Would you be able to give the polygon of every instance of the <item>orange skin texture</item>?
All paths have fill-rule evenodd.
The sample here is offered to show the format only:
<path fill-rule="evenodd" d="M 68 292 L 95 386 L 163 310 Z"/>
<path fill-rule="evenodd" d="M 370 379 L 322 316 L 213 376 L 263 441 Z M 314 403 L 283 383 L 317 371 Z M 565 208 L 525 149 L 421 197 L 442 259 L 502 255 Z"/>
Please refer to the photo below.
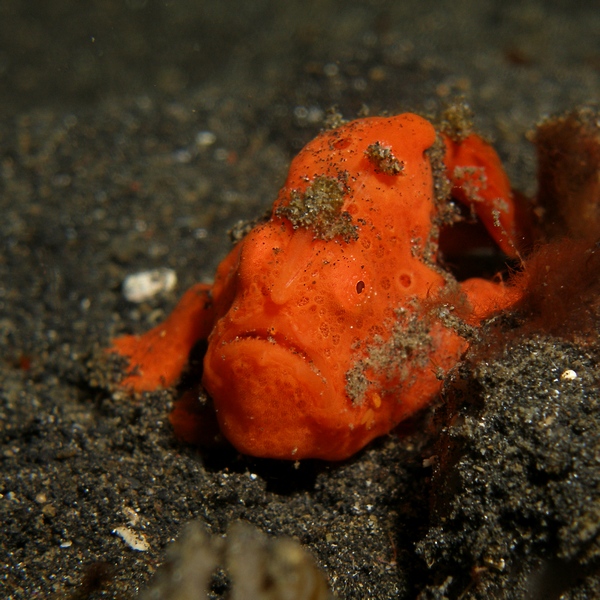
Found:
<path fill-rule="evenodd" d="M 425 152 L 435 143 L 436 131 L 429 121 L 413 114 L 360 119 L 322 133 L 299 153 L 275 202 L 271 218 L 249 232 L 220 264 L 213 286 L 197 285 L 188 291 L 167 320 L 144 335 L 115 338 L 111 350 L 129 359 L 129 370 L 120 385 L 138 393 L 176 384 L 196 341 L 208 339 L 202 383 L 213 400 L 220 430 L 238 451 L 254 456 L 293 460 L 307 458 L 338 460 L 347 458 L 432 401 L 442 388 L 438 374 L 454 367 L 469 345 L 458 333 L 438 319 L 430 306 L 445 295 L 462 304 L 461 315 L 471 326 L 517 300 L 502 284 L 474 278 L 452 286 L 436 263 L 436 235 L 432 223 L 440 209 L 435 201 L 431 161 Z M 514 255 L 514 210 L 509 183 L 494 150 L 475 135 L 458 143 L 445 138 L 447 174 L 454 186 L 453 195 L 475 212 L 497 244 L 508 254 Z M 324 176 L 338 183 L 343 199 L 342 211 L 348 214 L 357 235 L 320 238 L 312 226 L 294 223 L 282 210 Z M 171 415 L 177 435 L 192 442 L 198 418 L 189 399 Z M 376 142 L 403 165 L 393 173 L 368 154 L 368 148 Z"/>
<path fill-rule="evenodd" d="M 519 238 L 518 223 L 515 203 L 512 195 L 510 183 L 497 154 L 491 146 L 474 133 L 460 142 L 454 141 L 444 135 L 446 151 L 445 160 L 448 171 L 448 177 L 453 185 L 452 193 L 453 197 L 470 206 L 504 253 L 513 258 L 517 256 L 516 242 Z"/>

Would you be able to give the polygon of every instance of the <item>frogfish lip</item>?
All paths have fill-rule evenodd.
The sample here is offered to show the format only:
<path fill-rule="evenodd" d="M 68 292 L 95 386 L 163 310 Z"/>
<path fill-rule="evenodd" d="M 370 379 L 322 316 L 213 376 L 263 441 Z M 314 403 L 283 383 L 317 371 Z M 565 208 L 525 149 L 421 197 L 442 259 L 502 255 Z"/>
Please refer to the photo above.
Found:
<path fill-rule="evenodd" d="M 287 336 L 254 330 L 234 336 L 211 340 L 205 357 L 203 383 L 215 402 L 215 407 L 222 432 L 240 452 L 256 456 L 287 459 L 331 457 L 331 450 L 326 440 L 331 437 L 331 428 L 338 429 L 342 427 L 339 417 L 348 407 L 332 406 L 342 394 L 335 393 L 333 382 L 317 368 L 306 352 Z M 332 413 L 339 418 L 332 420 Z"/>

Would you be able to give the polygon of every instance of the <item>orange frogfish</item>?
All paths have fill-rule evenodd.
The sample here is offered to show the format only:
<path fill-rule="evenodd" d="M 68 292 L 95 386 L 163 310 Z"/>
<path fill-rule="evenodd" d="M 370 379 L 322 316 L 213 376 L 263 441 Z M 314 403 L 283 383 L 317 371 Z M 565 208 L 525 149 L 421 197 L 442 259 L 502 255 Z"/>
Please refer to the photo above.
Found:
<path fill-rule="evenodd" d="M 494 150 L 474 133 L 458 139 L 437 131 L 429 121 L 412 113 L 395 116 L 362 118 L 322 133 L 297 155 L 267 221 L 257 225 L 238 242 L 218 268 L 213 286 L 198 284 L 188 291 L 168 319 L 144 335 L 117 337 L 111 350 L 129 359 L 129 369 L 120 385 L 137 392 L 175 385 L 185 368 L 191 348 L 200 340 L 208 340 L 201 383 L 212 398 L 220 430 L 239 452 L 259 457 L 289 459 L 318 458 L 337 461 L 348 457 L 432 401 L 440 391 L 443 374 L 456 365 L 469 343 L 458 333 L 454 315 L 461 314 L 460 321 L 472 326 L 516 301 L 504 284 L 475 277 L 458 282 L 443 265 L 439 234 L 461 220 L 477 218 L 498 248 L 514 257 L 517 238 L 515 205 L 507 177 Z M 174 428 L 185 436 L 185 419 L 179 415 Z"/>

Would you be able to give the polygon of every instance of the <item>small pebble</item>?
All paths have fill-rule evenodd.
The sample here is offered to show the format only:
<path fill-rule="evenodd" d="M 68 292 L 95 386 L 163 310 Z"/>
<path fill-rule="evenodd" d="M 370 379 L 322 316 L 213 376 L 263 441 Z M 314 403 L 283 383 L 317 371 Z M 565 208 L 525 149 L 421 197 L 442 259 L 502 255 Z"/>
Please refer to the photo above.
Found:
<path fill-rule="evenodd" d="M 135 303 L 140 303 L 150 299 L 158 294 L 168 292 L 173 290 L 177 283 L 177 276 L 174 270 L 167 268 L 156 269 L 145 271 L 130 275 L 125 278 L 122 288 L 124 297 L 129 301 Z"/>

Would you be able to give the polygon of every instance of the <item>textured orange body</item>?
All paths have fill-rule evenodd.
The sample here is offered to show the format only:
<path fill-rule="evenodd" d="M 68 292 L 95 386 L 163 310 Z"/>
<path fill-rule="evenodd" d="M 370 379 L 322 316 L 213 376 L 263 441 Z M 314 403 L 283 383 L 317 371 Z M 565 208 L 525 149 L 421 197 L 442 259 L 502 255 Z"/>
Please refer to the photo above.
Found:
<path fill-rule="evenodd" d="M 439 314 L 443 296 L 461 304 L 461 317 L 472 325 L 515 300 L 503 285 L 476 278 L 457 283 L 437 262 L 439 229 L 452 220 L 436 186 L 446 173 L 454 188 L 452 195 L 474 211 L 497 244 L 507 253 L 514 253 L 514 209 L 509 185 L 496 153 L 476 135 L 457 143 L 445 138 L 446 160 L 431 157 L 437 134 L 431 123 L 411 113 L 397 116 L 360 119 L 323 133 L 305 147 L 293 161 L 287 179 L 274 204 L 271 219 L 249 231 L 219 266 L 213 287 L 196 286 L 187 292 L 169 319 L 143 336 L 125 336 L 115 340 L 113 350 L 130 359 L 130 371 L 121 384 L 138 392 L 175 384 L 181 374 L 192 346 L 200 339 L 208 338 L 202 383 L 213 399 L 220 430 L 239 451 L 256 456 L 290 459 L 319 458 L 334 460 L 346 458 L 431 401 L 441 389 L 440 374 L 455 366 L 468 344 Z M 187 437 L 180 414 L 175 428 Z"/>

